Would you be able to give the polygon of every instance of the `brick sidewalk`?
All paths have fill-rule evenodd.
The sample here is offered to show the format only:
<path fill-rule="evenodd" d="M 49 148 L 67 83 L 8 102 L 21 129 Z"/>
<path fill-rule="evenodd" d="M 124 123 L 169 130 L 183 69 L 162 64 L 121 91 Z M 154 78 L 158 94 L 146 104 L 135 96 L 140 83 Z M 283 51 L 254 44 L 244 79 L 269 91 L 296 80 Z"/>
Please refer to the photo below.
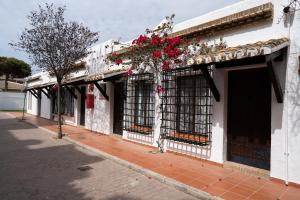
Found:
<path fill-rule="evenodd" d="M 232 200 L 239 199 L 280 200 L 296 200 L 300 199 L 300 188 L 292 186 L 288 186 L 272 181 L 253 176 L 243 174 L 238 171 L 217 166 L 202 160 L 181 155 L 177 155 L 173 153 L 155 154 L 150 153 L 154 148 L 133 143 L 112 135 L 110 136 L 101 134 L 97 134 L 83 128 L 67 125 L 63 125 L 63 132 L 68 134 L 70 138 L 84 144 L 137 165 L 196 188 L 209 193 L 213 195 Z M 57 131 L 57 126 L 55 122 L 27 114 L 26 121 L 33 124 L 47 129 L 53 131 Z M 17 117 L 21 117 L 21 113 L 10 113 Z"/>

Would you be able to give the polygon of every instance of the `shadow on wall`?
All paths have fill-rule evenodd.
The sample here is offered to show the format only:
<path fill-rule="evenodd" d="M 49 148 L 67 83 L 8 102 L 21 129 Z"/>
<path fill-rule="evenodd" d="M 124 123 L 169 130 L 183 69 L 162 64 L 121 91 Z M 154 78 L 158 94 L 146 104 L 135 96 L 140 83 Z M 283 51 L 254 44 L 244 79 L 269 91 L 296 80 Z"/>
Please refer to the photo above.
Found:
<path fill-rule="evenodd" d="M 40 130 L 17 120 L 11 119 L 6 119 L 1 116 L 0 123 L 2 130 L 0 130 L 0 172 L 1 176 L 0 183 L 0 199 L 28 199 L 32 200 L 43 199 L 73 199 L 90 200 L 91 198 L 86 197 L 86 193 L 79 188 L 81 181 L 89 177 L 89 173 L 78 170 L 78 167 L 87 165 L 105 160 L 96 156 L 89 155 L 76 149 L 73 145 L 67 144 L 62 141 L 58 141 L 52 145 L 52 140 L 33 140 L 27 138 L 33 138 L 33 134 L 37 135 L 38 130 L 40 134 Z M 37 137 L 49 137 L 49 135 L 41 135 Z"/>
<path fill-rule="evenodd" d="M 289 133 L 294 134 L 292 135 L 298 136 L 299 133 L 300 135 L 300 100 L 300 87 L 299 76 L 297 72 L 295 72 L 293 76 L 294 77 L 289 77 L 288 83 L 289 89 L 288 97 L 289 101 L 289 107 L 288 111 L 289 123 L 288 121 L 289 127 Z"/>

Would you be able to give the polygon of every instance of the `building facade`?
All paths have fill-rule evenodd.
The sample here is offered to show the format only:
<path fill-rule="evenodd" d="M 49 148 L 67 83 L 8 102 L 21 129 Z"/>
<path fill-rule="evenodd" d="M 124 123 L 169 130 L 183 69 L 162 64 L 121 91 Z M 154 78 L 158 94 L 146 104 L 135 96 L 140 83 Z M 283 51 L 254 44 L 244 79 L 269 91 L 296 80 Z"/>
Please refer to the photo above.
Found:
<path fill-rule="evenodd" d="M 154 92 L 153 74 L 137 74 L 130 76 L 124 76 L 127 70 L 124 66 L 108 66 L 104 60 L 107 54 L 111 53 L 109 47 L 110 41 L 93 47 L 94 52 L 85 59 L 86 67 L 71 74 L 69 79 L 64 84 L 64 96 L 63 117 L 66 123 L 80 126 L 104 134 L 119 134 L 125 139 L 157 147 L 158 136 L 165 135 L 165 149 L 202 158 L 220 164 L 231 162 L 262 169 L 269 173 L 270 177 L 282 180 L 288 183 L 300 183 L 300 161 L 299 157 L 300 149 L 300 96 L 299 83 L 300 27 L 299 12 L 283 12 L 283 5 L 290 5 L 288 0 L 245 0 L 232 5 L 175 25 L 171 35 L 186 38 L 201 37 L 205 40 L 213 40 L 222 37 L 228 47 L 210 56 L 202 55 L 190 59 L 187 67 L 175 69 L 163 75 L 162 82 L 166 91 L 159 96 Z M 55 89 L 53 93 L 54 78 L 42 73 L 27 78 L 27 109 L 28 113 L 55 120 Z M 159 106 L 157 98 L 161 98 Z"/>

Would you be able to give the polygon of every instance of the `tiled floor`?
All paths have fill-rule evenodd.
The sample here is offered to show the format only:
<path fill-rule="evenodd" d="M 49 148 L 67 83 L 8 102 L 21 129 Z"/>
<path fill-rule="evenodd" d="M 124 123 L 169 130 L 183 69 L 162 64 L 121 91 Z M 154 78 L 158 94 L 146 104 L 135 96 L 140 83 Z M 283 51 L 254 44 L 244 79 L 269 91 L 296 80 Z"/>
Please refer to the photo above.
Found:
<path fill-rule="evenodd" d="M 157 154 L 150 153 L 154 148 L 129 142 L 115 136 L 109 136 L 101 134 L 97 134 L 86 129 L 67 125 L 63 125 L 63 132 L 68 134 L 69 137 L 80 142 L 93 147 L 110 154 L 158 173 L 199 189 L 215 195 L 220 196 L 225 199 L 235 200 L 239 199 L 280 200 L 296 200 L 300 199 L 300 188 L 292 186 L 288 186 L 272 181 L 253 176 L 247 175 L 232 169 L 223 168 L 201 160 L 171 153 Z M 40 118 L 30 115 L 26 115 L 26 121 L 53 131 L 57 130 L 56 124 L 52 121 Z M 22 113 L 10 113 L 20 118 Z"/>

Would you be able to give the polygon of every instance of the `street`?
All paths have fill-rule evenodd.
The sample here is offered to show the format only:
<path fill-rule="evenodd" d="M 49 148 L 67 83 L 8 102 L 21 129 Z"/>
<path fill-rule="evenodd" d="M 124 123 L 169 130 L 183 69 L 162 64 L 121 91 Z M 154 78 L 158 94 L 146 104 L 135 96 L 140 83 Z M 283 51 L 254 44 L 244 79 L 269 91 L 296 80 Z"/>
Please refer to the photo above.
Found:
<path fill-rule="evenodd" d="M 193 200 L 195 198 L 175 189 L 120 165 L 110 160 L 101 157 L 92 152 L 88 151 L 65 140 L 57 140 L 49 133 L 26 123 L 20 121 L 0 111 L 0 200 L 44 200 L 48 199 L 59 200 L 93 200 L 97 199 L 110 200 L 153 200 L 157 199 L 161 200 L 165 199 L 180 200 Z"/>

